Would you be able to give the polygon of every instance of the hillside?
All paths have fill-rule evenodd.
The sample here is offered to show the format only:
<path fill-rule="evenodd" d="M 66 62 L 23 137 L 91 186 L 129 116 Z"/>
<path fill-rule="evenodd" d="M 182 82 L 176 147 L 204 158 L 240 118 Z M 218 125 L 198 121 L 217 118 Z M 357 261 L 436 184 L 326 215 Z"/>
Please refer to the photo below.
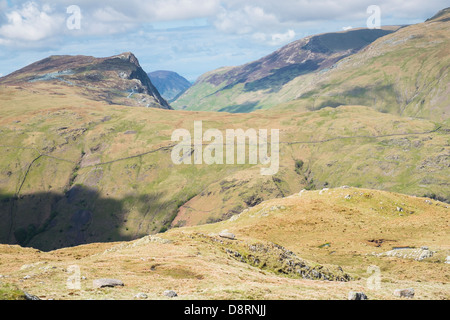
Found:
<path fill-rule="evenodd" d="M 280 112 L 284 110 L 304 111 L 344 105 L 364 105 L 380 111 L 400 115 L 426 118 L 438 121 L 448 119 L 450 111 L 449 90 L 450 76 L 448 70 L 450 63 L 450 14 L 448 10 L 442 10 L 439 14 L 423 23 L 404 27 L 392 33 L 379 34 L 380 38 L 372 37 L 373 42 L 356 52 L 341 51 L 336 59 L 327 49 L 318 56 L 309 57 L 312 51 L 308 51 L 308 47 L 317 43 L 322 37 L 340 39 L 333 34 L 326 34 L 297 41 L 260 60 L 241 67 L 221 69 L 204 75 L 183 95 L 173 105 L 175 109 L 185 106 L 192 110 L 212 110 L 234 112 L 247 112 L 275 107 Z M 302 65 L 313 64 L 311 68 L 297 69 L 295 56 L 304 61 Z M 351 39 L 360 32 L 366 32 L 370 30 L 354 30 L 340 35 L 346 35 Z M 266 64 L 270 66 L 265 73 L 258 66 Z M 327 63 L 320 66 L 316 62 L 324 57 Z M 222 81 L 231 75 L 235 76 L 233 81 Z M 270 64 L 271 57 L 282 65 Z M 255 73 L 246 73 L 246 71 L 255 67 Z M 285 51 L 290 55 L 282 55 Z"/>
<path fill-rule="evenodd" d="M 376 41 L 361 52 L 343 60 L 332 69 L 314 76 L 309 83 L 297 91 L 297 99 L 277 107 L 279 111 L 287 109 L 292 110 L 315 110 L 328 106 L 334 107 L 339 105 L 354 104 L 367 105 L 379 111 L 402 115 L 432 119 L 437 121 L 448 120 L 450 113 L 449 87 L 450 79 L 449 69 L 450 61 L 450 10 L 441 10 L 438 18 L 430 19 L 423 23 L 402 28 L 394 34 L 389 35 Z"/>
<path fill-rule="evenodd" d="M 0 86 L 0 129 L 2 135 L 0 169 L 1 209 L 0 242 L 49 250 L 88 243 L 129 240 L 166 230 L 172 226 L 192 225 L 224 220 L 265 200 L 283 197 L 303 189 L 316 189 L 346 185 L 386 190 L 446 200 L 450 199 L 448 127 L 425 120 L 406 118 L 377 112 L 369 107 L 351 106 L 302 113 L 296 112 L 249 114 L 203 113 L 110 105 L 80 95 L 77 87 L 61 85 L 57 82 L 37 82 L 28 87 Z M 260 176 L 260 165 L 174 165 L 171 156 L 173 130 L 181 128 L 192 130 L 194 121 L 203 120 L 204 129 L 255 128 L 280 128 L 280 168 L 275 176 Z"/>
<path fill-rule="evenodd" d="M 148 73 L 148 75 L 153 84 L 157 89 L 161 96 L 169 102 L 175 100 L 189 88 L 191 87 L 191 83 L 186 79 L 175 72 L 169 71 L 160 70 Z"/>
<path fill-rule="evenodd" d="M 378 38 L 393 32 L 400 27 L 386 27 L 380 30 L 358 29 L 333 33 L 321 34 L 304 38 L 289 44 L 271 54 L 256 61 L 237 67 L 229 67 L 210 72 L 200 77 L 192 87 L 173 103 L 174 107 L 190 110 L 208 110 L 234 112 L 249 112 L 253 110 L 262 108 L 269 96 L 278 96 L 281 89 L 288 83 L 300 76 L 307 75 L 329 68 L 342 59 L 357 52 Z"/>
<path fill-rule="evenodd" d="M 98 243 L 48 252 L 14 246 L 0 245 L 0 271 L 1 277 L 0 293 L 21 297 L 19 289 L 43 299 L 128 299 L 192 299 L 261 299 L 311 299 L 318 300 L 333 299 L 346 300 L 350 291 L 364 292 L 370 300 L 387 299 L 400 299 L 393 294 L 396 289 L 414 288 L 414 299 L 423 300 L 449 299 L 449 265 L 444 261 L 450 253 L 448 229 L 449 205 L 429 199 L 367 189 L 341 187 L 337 188 L 297 193 L 284 198 L 267 201 L 241 213 L 228 221 L 208 225 L 186 228 L 178 228 L 156 236 L 147 236 L 132 242 L 110 243 Z M 93 286 L 94 280 L 102 278 L 115 279 L 123 281 L 123 286 L 98 289 Z M 164 293 L 167 289 L 177 292 L 177 298 L 168 298 Z M 75 280 L 79 281 L 80 289 L 67 287 Z"/>
<path fill-rule="evenodd" d="M 171 109 L 169 105 L 161 96 L 141 67 L 136 57 L 132 53 L 128 52 L 108 58 L 97 58 L 86 56 L 52 56 L 27 66 L 0 79 L 0 85 L 31 87 L 35 84 L 46 83 L 74 87 L 79 94 L 96 101 L 102 101 L 110 104 Z"/>

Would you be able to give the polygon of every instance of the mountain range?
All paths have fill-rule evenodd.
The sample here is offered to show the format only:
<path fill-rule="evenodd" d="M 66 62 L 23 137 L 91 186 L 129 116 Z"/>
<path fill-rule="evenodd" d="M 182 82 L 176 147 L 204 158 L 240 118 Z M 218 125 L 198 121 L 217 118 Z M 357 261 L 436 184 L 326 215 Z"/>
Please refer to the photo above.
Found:
<path fill-rule="evenodd" d="M 0 295 L 23 296 L 15 287 L 23 288 L 23 282 L 42 298 L 129 298 L 145 291 L 152 298 L 161 298 L 163 289 L 174 289 L 184 298 L 247 298 L 251 299 L 346 298 L 349 290 L 359 290 L 371 279 L 366 266 L 379 266 L 383 273 L 382 289 L 368 293 L 374 299 L 388 299 L 397 287 L 416 287 L 418 298 L 448 299 L 448 275 L 445 259 L 449 255 L 447 230 L 450 195 L 449 45 L 450 9 L 445 9 L 426 21 L 417 25 L 385 27 L 377 30 L 359 29 L 313 36 L 294 42 L 257 61 L 242 66 L 221 68 L 203 75 L 172 103 L 166 102 L 187 84 L 171 72 L 146 73 L 131 52 L 104 58 L 81 56 L 52 56 L 0 78 L 0 220 L 1 275 L 6 275 L 8 287 L 0 283 Z M 193 133 L 196 121 L 202 121 L 203 130 L 254 129 L 279 129 L 279 171 L 270 177 L 259 174 L 263 164 L 211 165 L 174 164 L 172 157 L 174 129 L 185 129 Z M 81 265 L 88 279 L 120 277 L 125 283 L 124 289 L 102 291 L 83 281 L 83 291 L 67 291 L 67 265 Z M 59 281 L 49 290 L 46 286 L 50 280 Z"/>

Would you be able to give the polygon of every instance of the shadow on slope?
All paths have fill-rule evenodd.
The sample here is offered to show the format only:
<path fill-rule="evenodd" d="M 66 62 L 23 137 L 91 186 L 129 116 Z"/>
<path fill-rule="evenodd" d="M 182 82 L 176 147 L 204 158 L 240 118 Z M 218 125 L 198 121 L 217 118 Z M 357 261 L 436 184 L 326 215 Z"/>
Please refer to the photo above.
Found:
<path fill-rule="evenodd" d="M 130 195 L 120 199 L 104 197 L 97 190 L 78 185 L 76 185 L 66 193 L 48 192 L 39 192 L 18 197 L 0 193 L 1 206 L 0 211 L 0 216 L 2 223 L 0 227 L 0 243 L 7 244 L 18 244 L 25 247 L 31 247 L 41 250 L 46 251 L 96 242 L 129 241 L 149 234 L 166 230 L 171 222 L 171 212 L 174 219 L 180 204 L 170 201 L 162 201 L 163 194 L 159 193 L 140 195 Z M 167 218 L 160 221 L 159 212 L 164 212 Z M 130 215 L 130 212 L 138 212 L 138 215 Z M 141 223 L 136 223 L 136 219 L 141 219 Z"/>

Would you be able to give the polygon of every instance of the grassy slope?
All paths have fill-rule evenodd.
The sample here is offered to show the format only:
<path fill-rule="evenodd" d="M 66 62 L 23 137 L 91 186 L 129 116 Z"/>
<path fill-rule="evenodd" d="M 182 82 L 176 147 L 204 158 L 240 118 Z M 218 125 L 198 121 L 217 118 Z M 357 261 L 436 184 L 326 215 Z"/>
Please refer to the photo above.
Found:
<path fill-rule="evenodd" d="M 145 292 L 150 299 L 164 299 L 163 290 L 175 290 L 181 299 L 346 299 L 349 291 L 363 291 L 372 299 L 396 299 L 392 292 L 398 288 L 415 288 L 415 299 L 449 299 L 449 265 L 442 263 L 450 252 L 448 230 L 448 205 L 427 199 L 368 189 L 338 188 L 324 191 L 307 191 L 284 198 L 266 201 L 228 221 L 202 226 L 175 229 L 157 237 L 147 237 L 132 242 L 95 244 L 63 249 L 46 253 L 31 249 L 1 245 L 0 274 L 7 276 L 4 280 L 10 287 L 15 285 L 43 299 L 132 299 L 139 292 Z M 347 282 L 334 282 L 303 279 L 281 274 L 277 270 L 286 266 L 276 265 L 276 249 L 254 253 L 260 260 L 275 263 L 264 266 L 244 263 L 227 253 L 227 249 L 244 254 L 245 244 L 264 245 L 268 248 L 270 243 L 281 245 L 312 265 L 322 265 L 325 269 L 334 270 L 339 266 L 355 280 Z M 396 246 L 427 246 L 436 254 L 420 262 L 401 258 L 377 257 L 372 254 L 387 251 Z M 97 278 L 117 278 L 126 283 L 124 287 L 109 289 L 93 289 L 92 281 Z M 68 278 L 74 275 L 70 271 L 70 265 L 78 265 L 82 277 L 80 290 L 69 289 L 66 285 Z M 373 274 L 367 272 L 369 266 L 378 266 L 381 271 L 381 286 L 378 290 L 370 289 L 367 282 Z M 225 229 L 234 233 L 238 240 L 232 241 L 218 238 L 217 234 Z M 378 246 L 371 240 L 384 240 Z M 402 206 L 403 212 L 396 211 L 398 206 Z M 351 195 L 351 199 L 345 199 L 345 195 Z M 27 274 L 30 279 L 22 280 Z"/>
<path fill-rule="evenodd" d="M 299 99 L 277 106 L 277 110 L 314 110 L 329 106 L 352 104 L 366 105 L 383 112 L 438 120 L 449 118 L 450 110 L 449 90 L 448 85 L 450 81 L 448 70 L 450 53 L 449 44 L 450 22 L 442 22 L 430 21 L 401 29 L 395 33 L 379 39 L 362 52 L 345 59 L 337 64 L 333 69 L 317 75 L 304 87 L 296 93 Z"/>
<path fill-rule="evenodd" d="M 282 86 L 280 90 L 275 92 L 271 90 L 245 91 L 243 83 L 230 88 L 225 88 L 225 83 L 216 86 L 200 80 L 173 104 L 176 109 L 188 105 L 190 110 L 222 110 L 233 112 L 248 112 L 258 109 L 275 107 L 279 110 L 295 110 L 299 111 L 319 109 L 328 106 L 335 107 L 341 105 L 364 105 L 372 107 L 379 111 L 438 120 L 448 119 L 450 111 L 448 66 L 450 62 L 449 29 L 450 23 L 435 20 L 403 28 L 392 34 L 382 37 L 362 51 L 340 61 L 330 68 L 300 76 Z M 279 103 L 286 103 L 278 108 Z"/>
<path fill-rule="evenodd" d="M 448 181 L 448 131 L 445 126 L 434 132 L 426 133 L 440 126 L 430 121 L 404 118 L 378 112 L 366 107 L 346 107 L 301 113 L 263 113 L 240 115 L 159 110 L 106 105 L 85 99 L 69 87 L 45 84 L 30 84 L 24 88 L 0 87 L 1 110 L 0 123 L 2 133 L 0 173 L 2 236 L 1 242 L 15 242 L 48 250 L 88 242 L 136 239 L 150 233 L 156 233 L 171 226 L 189 225 L 225 219 L 264 200 L 291 194 L 305 188 L 335 187 L 346 185 L 383 189 L 416 195 L 435 195 L 447 200 L 450 196 Z M 173 165 L 170 159 L 171 134 L 176 127 L 192 130 L 194 120 L 204 120 L 204 129 L 213 128 L 224 130 L 230 128 L 281 129 L 281 156 L 279 173 L 272 177 L 260 177 L 258 166 L 204 166 Z M 302 160 L 303 166 L 296 168 L 296 160 Z"/>

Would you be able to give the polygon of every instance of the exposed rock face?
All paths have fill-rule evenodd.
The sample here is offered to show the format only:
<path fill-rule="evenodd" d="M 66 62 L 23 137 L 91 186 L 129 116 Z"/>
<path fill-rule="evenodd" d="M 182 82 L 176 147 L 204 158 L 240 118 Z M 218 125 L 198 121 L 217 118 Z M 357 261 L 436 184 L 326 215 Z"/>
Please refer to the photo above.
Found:
<path fill-rule="evenodd" d="M 27 83 L 53 82 L 79 88 L 82 94 L 94 100 L 106 101 L 112 104 L 172 109 L 170 106 L 153 85 L 145 71 L 141 67 L 137 58 L 132 53 L 129 52 L 106 58 L 97 58 L 85 56 L 52 56 L 32 64 L 1 79 L 0 83 L 7 85 L 19 85 Z"/>

